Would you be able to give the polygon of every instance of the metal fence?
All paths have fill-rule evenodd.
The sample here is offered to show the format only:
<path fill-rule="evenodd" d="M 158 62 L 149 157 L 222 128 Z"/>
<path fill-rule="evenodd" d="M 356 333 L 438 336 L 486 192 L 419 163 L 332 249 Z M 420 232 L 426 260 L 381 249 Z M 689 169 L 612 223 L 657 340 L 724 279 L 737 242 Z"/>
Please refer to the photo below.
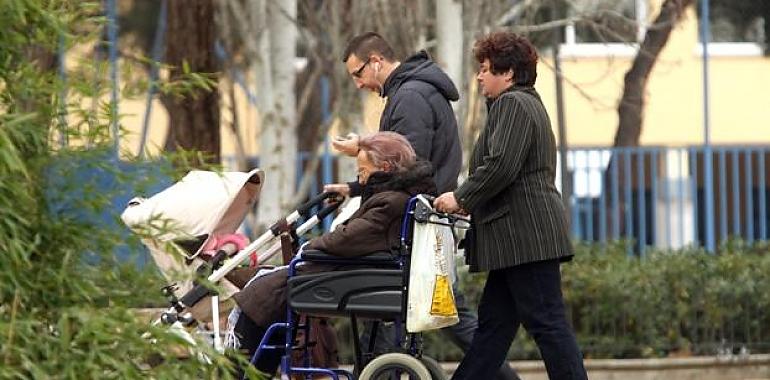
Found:
<path fill-rule="evenodd" d="M 571 149 L 566 158 L 571 180 L 570 210 L 572 234 L 578 240 L 604 243 L 611 240 L 633 240 L 632 251 L 643 254 L 648 247 L 675 249 L 687 246 L 704 246 L 704 242 L 711 241 L 718 245 L 732 238 L 738 238 L 750 243 L 759 240 L 767 240 L 770 235 L 770 174 L 770 146 L 718 146 L 708 148 L 700 147 L 678 148 L 646 147 L 586 149 Z M 713 169 L 710 183 L 706 174 L 708 158 Z M 563 187 L 559 178 L 557 185 Z"/>
<path fill-rule="evenodd" d="M 557 175 L 557 187 L 569 194 L 569 210 L 572 234 L 576 240 L 601 243 L 620 240 L 629 241 L 629 253 L 644 254 L 648 248 L 675 249 L 691 246 L 704 246 L 709 240 L 719 245 L 735 237 L 750 243 L 759 240 L 768 240 L 770 231 L 770 146 L 713 146 L 676 148 L 654 147 L 570 149 L 567 154 L 567 168 L 571 182 L 566 188 Z M 324 154 L 311 182 L 310 194 L 321 192 L 323 184 L 351 179 L 338 178 L 337 156 Z M 298 183 L 311 155 L 300 152 L 297 163 Z M 711 159 L 712 177 L 710 188 L 706 179 L 706 159 Z M 225 167 L 234 168 L 235 158 L 225 157 Z M 248 163 L 256 167 L 258 160 L 251 156 Z"/>

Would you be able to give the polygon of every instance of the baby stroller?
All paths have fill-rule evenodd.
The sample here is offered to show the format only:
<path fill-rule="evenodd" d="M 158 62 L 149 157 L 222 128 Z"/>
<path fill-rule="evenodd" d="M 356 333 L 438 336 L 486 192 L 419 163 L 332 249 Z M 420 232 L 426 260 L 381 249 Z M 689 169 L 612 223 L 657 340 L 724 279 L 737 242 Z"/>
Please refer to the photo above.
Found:
<path fill-rule="evenodd" d="M 171 284 L 161 289 L 171 305 L 155 322 L 170 325 L 192 344 L 196 342 L 184 328 L 197 323 L 190 310 L 210 297 L 214 347 L 222 353 L 223 349 L 220 331 L 219 301 L 237 292 L 256 271 L 257 263 L 264 263 L 282 249 L 279 236 L 296 238 L 310 230 L 322 219 L 333 212 L 339 205 L 335 193 L 323 193 L 313 198 L 286 217 L 277 222 L 250 244 L 234 235 L 248 213 L 258 200 L 264 178 L 263 171 L 256 169 L 249 172 L 226 172 L 192 171 L 176 184 L 149 198 L 133 198 L 121 216 L 124 223 L 140 236 L 162 273 Z M 322 205 L 324 201 L 332 201 L 311 217 L 311 210 Z M 198 283 L 192 282 L 196 274 L 207 279 Z M 250 268 L 243 268 L 242 263 L 251 261 Z M 299 227 L 295 224 L 302 218 L 306 219 Z M 219 285 L 219 290 L 213 290 L 211 284 Z"/>
<path fill-rule="evenodd" d="M 288 272 L 288 298 L 285 320 L 269 326 L 251 360 L 254 364 L 267 349 L 283 351 L 280 369 L 284 379 L 297 375 L 308 377 L 320 375 L 337 380 L 341 377 L 348 379 L 445 379 L 443 372 L 436 362 L 422 355 L 420 331 L 447 326 L 457 322 L 457 317 L 450 286 L 448 300 L 455 315 L 445 315 L 439 319 L 439 324 L 427 327 L 410 324 L 411 312 L 419 308 L 412 293 L 421 293 L 410 286 L 420 274 L 412 270 L 419 257 L 413 256 L 418 226 L 432 225 L 440 227 L 429 232 L 436 235 L 434 241 L 444 242 L 430 247 L 437 257 L 445 255 L 440 246 L 455 248 L 451 227 L 467 228 L 467 220 L 457 216 L 438 213 L 431 208 L 430 197 L 420 195 L 409 199 L 401 226 L 401 243 L 398 251 L 373 253 L 353 259 L 344 259 L 313 250 L 304 250 L 290 261 Z M 343 317 L 350 318 L 355 356 L 353 372 L 341 369 L 314 367 L 309 359 L 307 344 L 297 347 L 293 337 L 301 330 L 307 337 L 310 333 L 310 318 Z M 365 348 L 358 339 L 358 319 L 395 323 L 395 346 L 391 352 L 379 356 L 374 352 L 375 330 Z M 307 263 L 345 265 L 346 269 L 328 272 L 299 273 L 296 268 Z M 303 366 L 292 365 L 292 353 L 298 350 L 304 352 Z M 274 334 L 284 334 L 283 344 L 268 344 Z M 443 257 L 444 266 L 454 265 Z M 454 272 L 449 268 L 444 268 L 444 274 Z M 426 257 L 426 251 L 414 254 Z M 402 334 L 404 323 L 407 332 Z M 305 319 L 296 318 L 301 314 Z"/>

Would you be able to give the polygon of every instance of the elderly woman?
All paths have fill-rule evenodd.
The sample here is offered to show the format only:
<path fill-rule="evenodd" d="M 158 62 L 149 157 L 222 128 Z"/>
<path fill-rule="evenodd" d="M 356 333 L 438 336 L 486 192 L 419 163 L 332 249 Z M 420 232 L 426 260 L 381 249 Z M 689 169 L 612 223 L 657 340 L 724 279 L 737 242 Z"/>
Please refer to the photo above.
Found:
<path fill-rule="evenodd" d="M 429 163 L 416 160 L 416 155 L 410 144 L 402 135 L 392 132 L 380 132 L 360 139 L 357 158 L 358 172 L 358 181 L 363 187 L 361 207 L 344 223 L 331 232 L 310 241 L 304 248 L 322 250 L 329 254 L 346 258 L 366 255 L 375 252 L 391 250 L 398 247 L 400 239 L 400 226 L 406 203 L 411 196 L 422 193 L 435 194 L 435 187 L 432 177 L 432 169 Z M 234 330 L 239 339 L 241 348 L 247 349 L 251 357 L 255 351 L 263 335 L 270 324 L 285 318 L 287 282 L 287 272 L 284 268 L 255 279 L 234 297 L 241 311 Z M 282 353 L 275 350 L 265 350 L 255 367 L 266 373 L 275 373 Z M 316 271 L 322 270 L 316 267 L 304 269 Z M 280 342 L 282 336 L 276 336 L 276 343 Z"/>

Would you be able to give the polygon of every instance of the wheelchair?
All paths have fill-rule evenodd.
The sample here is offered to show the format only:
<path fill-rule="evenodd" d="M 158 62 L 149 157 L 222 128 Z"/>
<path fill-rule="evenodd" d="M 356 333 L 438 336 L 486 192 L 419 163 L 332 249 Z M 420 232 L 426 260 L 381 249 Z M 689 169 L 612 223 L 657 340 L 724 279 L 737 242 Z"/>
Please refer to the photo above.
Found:
<path fill-rule="evenodd" d="M 435 212 L 430 205 L 432 198 L 419 194 L 408 201 L 401 225 L 399 248 L 389 252 L 377 252 L 353 259 L 339 258 L 320 251 L 306 250 L 292 259 L 288 267 L 288 298 L 285 321 L 272 324 L 267 330 L 251 360 L 254 364 L 266 350 L 283 350 L 280 366 L 282 378 L 323 376 L 337 380 L 341 378 L 366 380 L 375 379 L 411 379 L 415 380 L 446 379 L 445 375 L 436 361 L 423 355 L 421 334 L 405 332 L 410 260 L 412 231 L 415 223 L 433 223 L 462 228 L 460 223 L 467 223 L 466 218 Z M 303 345 L 295 345 L 296 332 L 302 331 L 306 337 L 310 336 L 310 317 L 341 317 L 350 318 L 355 358 L 352 372 L 344 369 L 313 367 L 309 356 L 310 343 L 306 340 Z M 376 327 L 366 345 L 359 341 L 358 320 L 373 320 L 375 324 L 388 322 L 395 325 L 393 352 L 377 356 L 373 351 L 376 337 Z M 297 266 L 302 263 L 332 264 L 342 270 L 305 274 L 297 272 Z M 283 344 L 272 345 L 268 344 L 274 334 L 285 334 Z M 296 350 L 302 353 L 302 365 L 292 365 L 292 355 Z M 442 222 L 437 222 L 431 215 L 440 215 Z M 300 320 L 299 315 L 306 316 Z"/>

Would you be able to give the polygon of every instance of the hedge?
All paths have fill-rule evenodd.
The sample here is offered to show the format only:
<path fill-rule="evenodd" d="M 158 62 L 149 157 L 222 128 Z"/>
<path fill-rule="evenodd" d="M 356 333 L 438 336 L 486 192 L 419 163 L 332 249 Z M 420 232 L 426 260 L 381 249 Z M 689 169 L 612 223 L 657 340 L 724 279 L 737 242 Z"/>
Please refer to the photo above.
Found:
<path fill-rule="evenodd" d="M 770 249 L 767 242 L 749 246 L 736 241 L 723 247 L 717 255 L 697 249 L 686 249 L 678 251 L 657 251 L 642 257 L 628 256 L 623 244 L 615 244 L 608 247 L 577 245 L 575 259 L 562 266 L 562 287 L 569 315 L 585 358 L 638 358 L 760 352 L 770 352 L 770 314 L 770 280 Z M 426 334 L 426 353 L 441 360 L 458 360 L 463 356 L 455 346 L 446 344 L 446 337 L 439 333 Z M 540 357 L 534 343 L 521 328 L 508 356 L 512 359 L 534 359 Z M 471 304 L 476 306 L 486 275 L 462 273 L 462 287 Z"/>

